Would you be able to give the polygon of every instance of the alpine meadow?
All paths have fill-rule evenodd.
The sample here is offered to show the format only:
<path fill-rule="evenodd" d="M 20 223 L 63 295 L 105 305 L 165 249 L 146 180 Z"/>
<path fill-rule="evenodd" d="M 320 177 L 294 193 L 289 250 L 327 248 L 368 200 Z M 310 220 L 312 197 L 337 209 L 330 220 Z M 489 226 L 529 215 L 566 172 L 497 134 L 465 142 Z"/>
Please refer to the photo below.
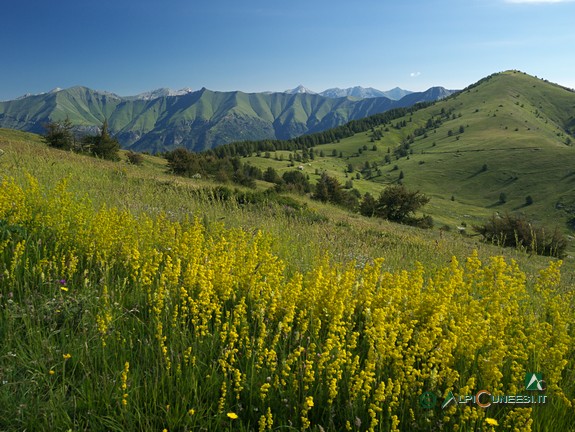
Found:
<path fill-rule="evenodd" d="M 109 95 L 103 99 L 76 88 L 55 98 L 35 96 L 0 104 L 0 119 L 15 129 L 0 129 L 0 430 L 5 431 L 347 431 L 571 431 L 575 422 L 575 91 L 516 70 L 492 74 L 464 89 L 421 100 L 420 96 L 382 107 L 384 98 L 324 98 L 318 95 L 263 95 L 206 91 L 145 101 L 120 101 Z M 238 134 L 255 111 L 269 115 L 244 134 Z M 240 102 L 219 111 L 206 98 Z M 102 142 L 110 144 L 110 158 L 97 151 Z M 82 92 L 83 103 L 70 103 L 73 92 Z M 275 125 L 282 133 L 265 136 Z M 137 145 L 136 134 L 148 133 Z"/>

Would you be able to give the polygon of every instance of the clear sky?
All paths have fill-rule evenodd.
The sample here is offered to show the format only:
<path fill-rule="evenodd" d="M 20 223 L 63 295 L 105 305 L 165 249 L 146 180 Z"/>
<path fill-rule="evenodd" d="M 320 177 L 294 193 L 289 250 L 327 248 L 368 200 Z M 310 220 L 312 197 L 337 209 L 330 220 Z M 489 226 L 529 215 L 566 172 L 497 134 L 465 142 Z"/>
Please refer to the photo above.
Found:
<path fill-rule="evenodd" d="M 436 85 L 452 89 L 462 88 L 494 72 L 515 68 L 569 87 L 575 87 L 575 2 L 557 0 L 319 0 L 3 0 L 0 6 L 0 100 L 12 99 L 27 93 L 45 92 L 55 87 L 85 86 L 126 96 L 162 87 L 246 91 L 282 91 L 301 84 L 317 92 L 333 87 L 363 86 L 387 90 L 397 86 L 417 92 Z"/>

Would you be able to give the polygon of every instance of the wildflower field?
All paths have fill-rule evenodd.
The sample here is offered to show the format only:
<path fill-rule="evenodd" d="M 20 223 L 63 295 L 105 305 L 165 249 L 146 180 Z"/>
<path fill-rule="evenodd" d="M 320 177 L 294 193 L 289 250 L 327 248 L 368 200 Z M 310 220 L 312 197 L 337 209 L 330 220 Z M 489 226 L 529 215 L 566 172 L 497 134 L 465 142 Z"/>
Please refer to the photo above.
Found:
<path fill-rule="evenodd" d="M 533 274 L 524 272 L 516 260 L 500 256 L 482 257 L 475 251 L 440 265 L 427 263 L 388 267 L 385 256 L 353 260 L 334 260 L 329 253 L 317 255 L 304 266 L 294 266 L 283 258 L 274 235 L 260 230 L 228 226 L 196 216 L 184 217 L 97 204 L 88 196 L 72 192 L 74 179 L 67 176 L 47 186 L 34 175 L 3 176 L 0 183 L 0 430 L 155 430 L 159 431 L 228 430 L 385 430 L 459 431 L 492 430 L 571 430 L 575 421 L 575 402 L 573 284 L 562 280 L 563 263 L 554 259 Z M 483 408 L 474 403 L 440 405 L 449 394 L 468 395 L 487 388 L 493 395 L 525 394 L 525 374 L 541 372 L 546 383 L 546 404 L 501 404 Z M 437 397 L 437 404 L 421 404 L 424 395 Z"/>

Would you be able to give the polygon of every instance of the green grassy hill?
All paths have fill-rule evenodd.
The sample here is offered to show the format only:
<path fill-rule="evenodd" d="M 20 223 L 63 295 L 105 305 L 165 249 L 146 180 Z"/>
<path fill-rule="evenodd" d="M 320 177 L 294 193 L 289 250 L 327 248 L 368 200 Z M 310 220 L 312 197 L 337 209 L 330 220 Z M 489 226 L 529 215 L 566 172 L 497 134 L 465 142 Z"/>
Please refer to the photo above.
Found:
<path fill-rule="evenodd" d="M 441 224 L 453 225 L 476 223 L 496 212 L 519 212 L 535 222 L 567 230 L 567 222 L 575 217 L 575 140 L 572 134 L 575 120 L 575 93 L 558 86 L 519 72 L 509 71 L 489 77 L 463 92 L 371 131 L 361 133 L 335 143 L 316 146 L 315 160 L 300 165 L 314 179 L 324 171 L 344 182 L 352 178 L 355 188 L 362 192 L 378 193 L 385 185 L 397 182 L 400 174 L 404 175 L 403 182 L 409 189 L 419 189 L 433 199 L 425 210 Z M 280 172 L 293 168 L 287 161 L 289 153 L 277 151 L 269 158 L 253 156 L 247 160 L 263 169 L 271 165 Z M 365 171 L 357 181 L 356 176 L 368 163 L 372 167 L 370 176 Z M 404 156 L 396 157 L 396 150 L 404 144 Z M 379 132 L 384 137 L 373 141 L 374 132 Z M 525 205 L 528 195 L 533 199 L 532 205 Z M 345 173 L 350 163 L 354 169 L 353 173 Z M 505 203 L 500 202 L 501 193 L 505 195 Z M 284 161 L 276 160 L 282 154 Z M 385 161 L 387 154 L 391 160 Z"/>

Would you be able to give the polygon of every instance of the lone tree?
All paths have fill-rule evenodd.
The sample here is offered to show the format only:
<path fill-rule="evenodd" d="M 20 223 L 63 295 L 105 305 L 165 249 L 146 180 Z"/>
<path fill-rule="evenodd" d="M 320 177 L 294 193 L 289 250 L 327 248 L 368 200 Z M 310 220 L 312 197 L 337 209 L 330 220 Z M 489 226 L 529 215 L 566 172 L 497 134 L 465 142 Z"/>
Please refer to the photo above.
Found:
<path fill-rule="evenodd" d="M 72 130 L 73 126 L 68 117 L 64 120 L 60 120 L 51 122 L 44 125 L 46 132 L 43 138 L 45 143 L 49 146 L 52 147 L 65 150 L 69 150 L 73 149 L 74 143 L 74 136 Z"/>
<path fill-rule="evenodd" d="M 119 160 L 119 155 L 120 145 L 117 139 L 110 136 L 108 129 L 108 124 L 107 119 L 105 119 L 99 135 L 87 136 L 84 139 L 84 143 L 92 154 L 98 157 L 109 160 Z"/>
<path fill-rule="evenodd" d="M 375 204 L 375 209 L 373 206 L 372 196 L 364 196 L 364 200 L 360 207 L 360 211 L 367 216 L 375 216 L 395 222 L 413 225 L 417 225 L 420 220 L 414 217 L 414 213 L 430 201 L 429 197 L 417 191 L 409 191 L 402 185 L 393 185 L 386 188 L 380 195 Z"/>

